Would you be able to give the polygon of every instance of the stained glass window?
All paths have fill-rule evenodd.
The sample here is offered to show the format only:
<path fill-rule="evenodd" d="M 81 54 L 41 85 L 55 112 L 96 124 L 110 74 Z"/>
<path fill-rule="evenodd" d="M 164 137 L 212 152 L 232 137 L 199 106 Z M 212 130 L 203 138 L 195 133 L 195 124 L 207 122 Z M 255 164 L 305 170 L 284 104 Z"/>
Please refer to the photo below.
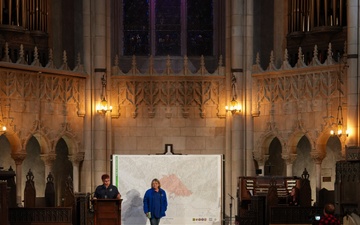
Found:
<path fill-rule="evenodd" d="M 187 55 L 191 56 L 196 55 L 212 55 L 213 41 L 213 6 L 212 0 L 192 0 L 187 2 Z"/>
<path fill-rule="evenodd" d="M 213 0 L 122 0 L 123 4 L 122 8 L 123 12 L 123 55 L 147 55 L 164 56 L 168 55 L 175 56 L 185 55 L 194 56 L 211 56 L 213 53 L 213 39 L 214 23 Z"/>
<path fill-rule="evenodd" d="M 124 0 L 123 5 L 124 17 L 124 48 L 124 55 L 149 55 L 150 53 L 149 31 L 150 26 L 149 21 L 150 20 L 149 13 L 149 2 L 146 0 Z"/>

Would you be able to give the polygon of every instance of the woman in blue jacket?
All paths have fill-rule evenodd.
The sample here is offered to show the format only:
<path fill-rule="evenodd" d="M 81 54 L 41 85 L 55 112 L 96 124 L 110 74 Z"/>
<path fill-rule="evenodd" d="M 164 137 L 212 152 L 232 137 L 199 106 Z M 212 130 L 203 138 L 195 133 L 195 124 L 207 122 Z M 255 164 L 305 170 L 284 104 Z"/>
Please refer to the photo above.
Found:
<path fill-rule="evenodd" d="M 167 209 L 167 201 L 166 192 L 162 189 L 161 188 L 160 181 L 156 178 L 152 180 L 151 184 L 151 188 L 146 191 L 144 196 L 143 203 L 143 208 L 144 212 L 149 219 L 151 225 L 159 225 L 160 221 L 160 219 L 166 215 L 165 212 Z"/>

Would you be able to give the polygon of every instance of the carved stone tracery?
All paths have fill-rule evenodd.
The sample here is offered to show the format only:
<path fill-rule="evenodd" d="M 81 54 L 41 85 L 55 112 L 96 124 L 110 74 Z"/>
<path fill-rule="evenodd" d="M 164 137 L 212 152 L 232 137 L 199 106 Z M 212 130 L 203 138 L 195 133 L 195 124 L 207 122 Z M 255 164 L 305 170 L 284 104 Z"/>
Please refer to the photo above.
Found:
<path fill-rule="evenodd" d="M 226 113 L 219 106 L 225 98 L 225 77 L 218 76 L 196 77 L 178 77 L 174 76 L 168 77 L 141 77 L 141 80 L 130 76 L 123 77 L 113 76 L 112 79 L 113 86 L 112 101 L 116 103 L 115 107 L 124 107 L 130 105 L 136 114 L 137 115 L 139 108 L 143 106 L 147 107 L 149 113 L 149 117 L 153 117 L 156 112 L 156 110 L 162 107 L 166 108 L 167 117 L 171 116 L 171 108 L 181 107 L 182 117 L 188 117 L 190 109 L 193 108 L 199 113 L 203 119 L 206 115 L 206 107 L 214 107 L 218 115 L 219 114 Z"/>

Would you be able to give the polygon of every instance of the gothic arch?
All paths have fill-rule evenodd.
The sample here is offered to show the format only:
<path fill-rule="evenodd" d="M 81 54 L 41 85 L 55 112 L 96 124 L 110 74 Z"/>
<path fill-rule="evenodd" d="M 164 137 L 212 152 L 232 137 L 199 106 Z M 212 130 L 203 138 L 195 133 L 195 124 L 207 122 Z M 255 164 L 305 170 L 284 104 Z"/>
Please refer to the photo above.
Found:
<path fill-rule="evenodd" d="M 270 131 L 266 133 L 265 133 L 258 139 L 256 148 L 253 154 L 254 154 L 254 159 L 260 164 L 264 164 L 269 154 L 269 147 L 274 138 L 278 138 L 278 139 L 280 142 L 282 149 L 283 152 L 285 148 L 284 143 L 285 143 L 281 135 L 275 133 L 271 131 Z"/>
<path fill-rule="evenodd" d="M 288 148 L 287 147 L 288 153 L 289 154 L 297 154 L 297 147 L 299 142 L 304 135 L 309 141 L 311 146 L 311 149 L 314 149 L 313 143 L 314 143 L 311 138 L 309 135 L 307 135 L 309 134 L 299 130 L 291 134 L 291 135 L 288 140 L 287 144 Z"/>
<path fill-rule="evenodd" d="M 58 135 L 55 139 L 56 140 L 55 143 L 59 143 L 57 142 L 62 138 L 65 142 L 68 147 L 69 153 L 69 155 L 76 155 L 80 150 L 80 143 L 77 139 L 76 133 L 75 135 L 70 128 L 70 126 L 68 123 L 64 123 L 66 124 L 63 124 L 63 129 Z M 54 153 L 55 151 L 56 144 L 52 147 L 54 147 Z"/>
<path fill-rule="evenodd" d="M 79 144 L 75 137 L 75 135 L 69 133 L 65 133 L 58 137 L 57 138 L 55 142 L 58 143 L 61 138 L 63 139 L 68 147 L 69 153 L 69 155 L 73 155 L 78 153 L 79 151 Z M 54 146 L 54 149 L 56 146 L 56 144 Z M 53 150 L 55 151 L 55 149 Z"/>
<path fill-rule="evenodd" d="M 28 134 L 24 141 L 23 146 L 26 146 L 29 141 L 32 138 L 30 137 L 35 137 L 38 142 L 39 142 L 40 148 L 40 154 L 45 154 L 51 152 L 52 146 L 50 141 L 46 135 L 42 132 L 40 131 L 36 131 L 36 132 Z"/>
<path fill-rule="evenodd" d="M 34 121 L 33 127 L 30 131 L 26 137 L 23 142 L 23 146 L 25 147 L 29 141 L 32 136 L 36 138 L 39 143 L 40 147 L 40 154 L 45 154 L 50 153 L 53 148 L 52 143 L 50 140 L 49 136 L 48 138 L 48 133 L 46 128 L 42 126 L 42 122 L 38 120 Z"/>
<path fill-rule="evenodd" d="M 16 133 L 11 129 L 7 129 L 7 130 L 3 135 L 6 137 L 10 144 L 11 152 L 12 154 L 17 153 L 18 153 L 22 152 L 23 148 L 21 141 L 17 133 Z"/>
<path fill-rule="evenodd" d="M 315 155 L 319 155 L 322 159 L 326 156 L 326 147 L 328 140 L 330 137 L 330 128 L 323 130 L 318 137 L 316 141 L 315 150 L 314 152 L 318 154 Z M 341 153 L 342 157 L 345 157 L 345 147 L 346 135 L 342 135 L 341 137 L 338 137 L 341 144 Z"/>

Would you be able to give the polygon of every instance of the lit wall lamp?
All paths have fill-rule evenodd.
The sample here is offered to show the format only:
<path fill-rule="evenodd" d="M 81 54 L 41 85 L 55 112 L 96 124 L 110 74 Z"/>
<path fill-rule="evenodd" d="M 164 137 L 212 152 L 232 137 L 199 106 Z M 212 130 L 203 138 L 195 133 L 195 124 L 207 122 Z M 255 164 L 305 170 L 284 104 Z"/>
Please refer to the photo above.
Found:
<path fill-rule="evenodd" d="M 5 133 L 7 129 L 7 127 L 3 124 L 0 123 L 1 125 L 0 124 L 1 128 L 0 134 Z"/>
<path fill-rule="evenodd" d="M 107 83 L 106 79 L 105 74 L 104 74 L 101 79 L 102 83 L 101 101 L 96 107 L 96 109 L 97 113 L 102 114 L 106 114 L 106 112 L 112 112 L 112 108 L 111 104 L 109 107 L 107 100 L 106 99 L 106 87 Z"/>
<path fill-rule="evenodd" d="M 339 66 L 338 77 L 338 81 L 337 79 L 338 85 L 338 90 L 339 94 L 338 99 L 339 105 L 338 105 L 336 121 L 337 131 L 331 130 L 330 133 L 333 136 L 338 135 L 336 136 L 340 137 L 344 134 L 343 130 L 344 126 L 343 119 L 342 105 L 341 107 L 342 102 L 341 98 L 342 94 L 341 86 L 343 83 L 341 74 L 344 73 L 347 67 L 348 67 L 347 62 L 347 56 L 346 52 L 345 52 L 342 59 L 339 54 L 338 57 Z M 347 130 L 345 130 L 345 134 L 347 138 L 349 135 L 349 131 Z"/>
<path fill-rule="evenodd" d="M 0 123 L 0 134 L 2 134 L 6 132 L 7 128 L 5 124 L 3 115 L 2 111 L 2 107 L 0 107 L 1 112 Z"/>
<path fill-rule="evenodd" d="M 225 106 L 225 108 L 227 112 L 229 111 L 233 114 L 241 112 L 241 108 L 240 103 L 239 105 L 235 98 L 235 96 L 233 96 L 232 100 L 229 105 Z"/>
<path fill-rule="evenodd" d="M 236 95 L 236 78 L 233 73 L 232 78 L 232 99 L 229 104 L 230 105 L 226 105 L 225 108 L 226 112 L 230 112 L 229 111 L 233 114 L 242 112 L 241 111 L 241 107 L 240 105 L 236 100 L 237 96 Z"/>
<path fill-rule="evenodd" d="M 334 136 L 336 135 L 340 137 L 344 134 L 343 129 L 344 125 L 343 127 L 343 123 L 342 108 L 339 104 L 338 108 L 336 121 L 337 129 L 336 131 L 332 130 L 330 132 L 331 135 Z M 349 135 L 349 131 L 347 130 L 345 130 L 345 134 L 347 138 Z"/>

